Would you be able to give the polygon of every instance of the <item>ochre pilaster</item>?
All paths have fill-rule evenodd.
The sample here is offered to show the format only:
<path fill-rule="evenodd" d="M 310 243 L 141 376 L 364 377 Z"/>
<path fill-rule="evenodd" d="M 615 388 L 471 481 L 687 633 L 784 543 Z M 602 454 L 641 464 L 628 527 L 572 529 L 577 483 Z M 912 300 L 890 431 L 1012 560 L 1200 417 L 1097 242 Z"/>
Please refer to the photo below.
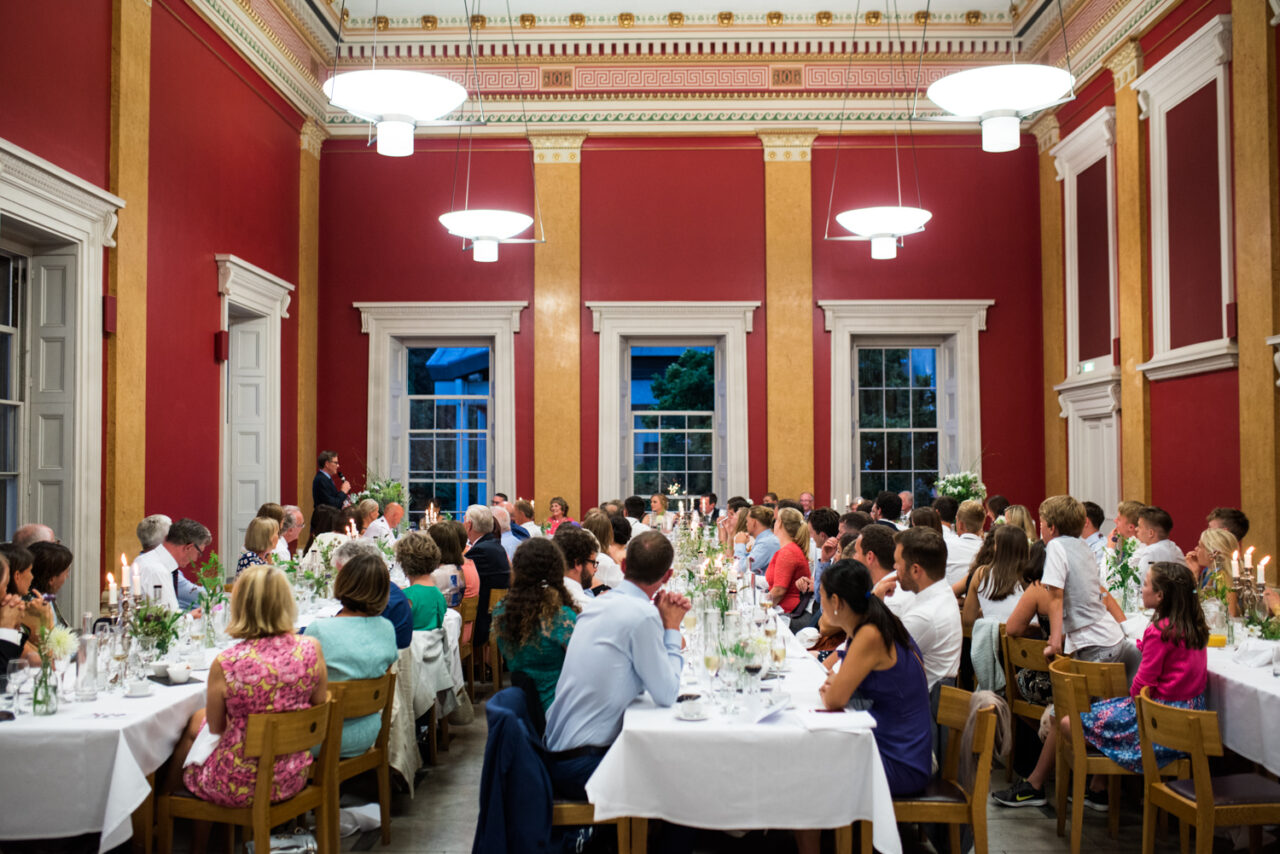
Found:
<path fill-rule="evenodd" d="M 103 470 L 104 513 L 103 554 L 104 569 L 118 568 L 118 555 L 123 552 L 131 557 L 137 554 L 136 525 L 145 514 L 146 434 L 148 204 L 151 4 L 145 0 L 114 0 L 112 7 L 109 180 L 109 190 L 125 200 L 127 206 L 120 211 L 115 247 L 109 250 L 107 261 L 108 293 L 116 299 L 116 332 L 106 337 Z"/>
<path fill-rule="evenodd" d="M 1265 554 L 1277 554 L 1277 512 L 1280 505 L 1280 456 L 1277 452 L 1277 438 L 1280 433 L 1280 397 L 1277 393 L 1275 353 L 1265 340 L 1280 332 L 1280 174 L 1277 134 L 1277 78 L 1275 37 L 1266 0 L 1232 0 L 1232 95 L 1235 226 L 1235 277 L 1239 355 L 1238 379 L 1239 385 L 1242 508 L 1250 520 L 1249 543 Z"/>
<path fill-rule="evenodd" d="M 1137 40 L 1127 41 L 1104 63 L 1112 72 L 1116 89 L 1115 130 L 1118 284 L 1118 323 L 1120 335 L 1121 403 L 1121 482 L 1123 499 L 1145 501 L 1150 499 L 1151 472 L 1150 457 L 1150 409 L 1148 381 L 1137 366 L 1150 358 L 1151 308 L 1149 289 L 1150 263 L 1146 141 L 1136 92 L 1129 85 L 1142 71 L 1142 52 Z"/>
<path fill-rule="evenodd" d="M 813 361 L 814 309 L 812 271 L 811 151 L 817 129 L 760 130 L 765 166 L 766 307 L 768 490 L 790 496 L 815 489 L 813 416 L 814 408 Z"/>
<path fill-rule="evenodd" d="M 580 251 L 580 162 L 585 133 L 531 133 L 541 221 L 535 225 L 535 235 L 545 235 L 545 242 L 534 246 L 534 348 L 537 367 L 534 380 L 534 479 L 535 507 L 540 520 L 547 513 L 552 496 L 565 497 L 575 518 L 581 518 L 580 362 L 581 330 Z M 513 495 L 516 484 L 499 485 Z"/>
<path fill-rule="evenodd" d="M 1056 115 L 1048 114 L 1037 120 L 1030 128 L 1036 137 L 1039 151 L 1039 187 L 1041 242 L 1043 395 L 1045 495 L 1055 495 L 1068 493 L 1067 430 L 1054 386 L 1062 382 L 1066 374 L 1063 201 L 1062 187 L 1050 149 L 1060 141 L 1060 128 Z"/>
<path fill-rule="evenodd" d="M 311 487 L 317 454 L 316 429 L 318 381 L 318 271 L 319 213 L 319 174 L 321 147 L 326 132 L 314 119 L 308 118 L 301 129 L 299 141 L 299 196 L 298 271 L 294 304 L 298 323 L 297 344 L 297 409 L 296 435 L 297 465 L 296 503 L 303 511 L 304 519 L 309 520 L 312 508 Z"/>

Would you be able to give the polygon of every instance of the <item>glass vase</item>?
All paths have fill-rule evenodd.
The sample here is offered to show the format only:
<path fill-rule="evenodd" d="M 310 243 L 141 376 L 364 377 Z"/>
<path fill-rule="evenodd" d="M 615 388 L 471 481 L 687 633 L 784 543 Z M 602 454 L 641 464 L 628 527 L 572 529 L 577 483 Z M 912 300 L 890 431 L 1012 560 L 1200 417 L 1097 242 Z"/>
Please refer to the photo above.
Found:
<path fill-rule="evenodd" d="M 47 661 L 41 667 L 33 684 L 32 703 L 32 711 L 35 716 L 56 714 L 58 707 L 58 687 L 53 669 Z"/>
<path fill-rule="evenodd" d="M 204 608 L 201 616 L 202 630 L 202 643 L 204 648 L 211 649 L 216 646 L 216 632 L 211 608 Z"/>

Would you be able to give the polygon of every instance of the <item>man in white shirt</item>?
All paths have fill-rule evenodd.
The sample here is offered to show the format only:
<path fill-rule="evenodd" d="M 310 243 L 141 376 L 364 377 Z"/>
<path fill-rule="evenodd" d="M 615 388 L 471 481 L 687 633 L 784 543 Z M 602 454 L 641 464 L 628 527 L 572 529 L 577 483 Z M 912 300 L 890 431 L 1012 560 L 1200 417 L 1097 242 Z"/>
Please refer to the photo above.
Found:
<path fill-rule="evenodd" d="M 1186 565 L 1185 555 L 1169 537 L 1173 524 L 1172 516 L 1160 507 L 1149 505 L 1139 511 L 1135 537 L 1144 545 L 1135 555 L 1135 566 L 1140 579 L 1144 581 L 1150 564 L 1158 562 L 1171 562 Z"/>
<path fill-rule="evenodd" d="M 1100 567 L 1104 566 L 1106 555 L 1106 540 L 1100 529 L 1105 522 L 1105 512 L 1101 506 L 1091 501 L 1082 502 L 1086 515 L 1086 519 L 1082 534 L 1082 538 L 1093 554 Z"/>
<path fill-rule="evenodd" d="M 893 530 L 900 530 L 896 520 L 901 516 L 902 508 L 902 500 L 897 493 L 882 490 L 876 497 L 870 514 L 873 521 L 889 527 Z"/>
<path fill-rule="evenodd" d="M 938 513 L 941 520 L 943 531 L 943 536 L 950 552 L 951 545 L 959 537 L 954 528 L 959 502 L 950 496 L 938 496 L 932 503 L 932 508 Z"/>
<path fill-rule="evenodd" d="M 583 609 L 594 600 L 588 592 L 591 586 L 599 546 L 595 537 L 588 531 L 576 525 L 563 524 L 558 527 L 552 540 L 561 550 L 565 557 L 566 567 L 564 583 L 579 609 Z"/>
<path fill-rule="evenodd" d="M 949 585 L 954 585 L 964 580 L 970 569 L 971 562 L 983 544 L 982 527 L 985 520 L 985 509 L 980 501 L 969 500 L 960 504 L 955 514 L 955 538 L 948 542 L 944 541 L 947 548 L 946 571 L 946 579 Z"/>
<path fill-rule="evenodd" d="M 179 578 L 184 578 L 180 568 L 191 565 L 211 542 L 211 535 L 208 529 L 197 521 L 184 518 L 173 523 L 170 527 L 164 542 L 150 551 L 138 555 L 133 564 L 139 575 L 140 595 L 158 602 L 170 610 L 180 610 L 180 605 L 176 590 Z"/>
<path fill-rule="evenodd" d="M 645 500 L 638 495 L 633 495 L 624 500 L 624 506 L 625 516 L 632 529 L 632 537 L 653 529 L 640 521 L 646 513 Z"/>
<path fill-rule="evenodd" d="M 927 527 L 913 527 L 899 533 L 896 538 L 894 565 L 899 584 L 916 595 L 898 615 L 919 648 L 931 693 L 937 685 L 958 676 L 963 640 L 963 630 L 960 612 L 955 596 L 946 580 L 946 546 L 939 532 Z"/>
<path fill-rule="evenodd" d="M 534 509 L 532 503 L 524 499 L 519 499 L 511 505 L 511 515 L 513 523 L 522 527 L 527 531 L 530 537 L 542 537 L 541 530 L 534 520 Z"/>
<path fill-rule="evenodd" d="M 284 517 L 275 551 L 278 561 L 289 561 L 292 557 L 292 550 L 298 539 L 304 523 L 302 512 L 297 506 L 288 505 L 284 506 Z"/>
<path fill-rule="evenodd" d="M 914 593 L 899 583 L 898 576 L 894 568 L 895 560 L 895 534 L 885 526 L 872 524 L 863 528 L 854 544 L 853 557 L 867 566 L 872 577 L 874 594 L 880 597 L 887 607 L 900 618 L 903 611 L 914 597 Z"/>

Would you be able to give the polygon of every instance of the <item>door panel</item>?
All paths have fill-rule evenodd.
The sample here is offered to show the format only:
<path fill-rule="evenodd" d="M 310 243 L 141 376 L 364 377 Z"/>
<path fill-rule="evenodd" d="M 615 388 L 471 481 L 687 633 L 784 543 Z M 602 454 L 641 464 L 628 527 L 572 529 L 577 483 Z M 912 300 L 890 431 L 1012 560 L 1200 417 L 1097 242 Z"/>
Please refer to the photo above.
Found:
<path fill-rule="evenodd" d="M 267 469 L 266 450 L 268 439 L 267 399 L 268 385 L 266 344 L 267 336 L 266 317 L 231 318 L 229 322 L 230 358 L 228 363 L 230 460 L 231 531 L 224 541 L 237 553 L 244 539 L 244 533 L 262 503 L 267 500 Z"/>

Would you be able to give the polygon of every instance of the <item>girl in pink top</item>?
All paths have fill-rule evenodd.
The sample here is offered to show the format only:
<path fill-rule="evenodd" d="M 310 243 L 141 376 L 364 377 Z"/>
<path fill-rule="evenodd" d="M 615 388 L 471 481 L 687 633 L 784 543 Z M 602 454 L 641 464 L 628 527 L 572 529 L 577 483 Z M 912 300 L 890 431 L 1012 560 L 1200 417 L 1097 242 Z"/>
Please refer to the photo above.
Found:
<path fill-rule="evenodd" d="M 1098 701 L 1082 718 L 1086 740 L 1120 765 L 1141 774 L 1141 758 L 1134 698 L 1145 687 L 1149 687 L 1152 698 L 1171 706 L 1201 710 L 1205 709 L 1208 627 L 1200 605 L 1195 578 L 1187 567 L 1171 562 L 1152 563 L 1142 588 L 1143 607 L 1155 609 L 1153 620 L 1139 644 L 1143 659 L 1131 687 L 1131 697 Z M 1162 766 L 1184 755 L 1158 744 L 1154 748 L 1157 762 Z M 1095 776 L 1090 788 L 1100 792 L 1105 784 L 1104 778 Z"/>

